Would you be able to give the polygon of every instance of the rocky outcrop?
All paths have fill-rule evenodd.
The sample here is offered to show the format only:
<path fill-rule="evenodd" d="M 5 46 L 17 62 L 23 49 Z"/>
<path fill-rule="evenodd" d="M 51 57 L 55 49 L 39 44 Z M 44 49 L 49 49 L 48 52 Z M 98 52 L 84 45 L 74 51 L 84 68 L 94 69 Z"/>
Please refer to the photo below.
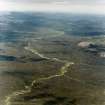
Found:
<path fill-rule="evenodd" d="M 83 42 L 78 43 L 78 46 L 82 48 L 86 48 L 91 47 L 96 45 L 92 42 L 87 42 L 83 41 Z"/>
<path fill-rule="evenodd" d="M 78 47 L 82 48 L 85 52 L 87 52 L 98 55 L 101 57 L 104 57 L 105 59 L 105 46 L 101 44 L 96 43 L 87 41 L 85 42 L 84 40 L 83 42 L 79 42 L 78 45 Z"/>
<path fill-rule="evenodd" d="M 105 58 L 105 52 L 100 52 L 99 55 L 100 57 Z"/>

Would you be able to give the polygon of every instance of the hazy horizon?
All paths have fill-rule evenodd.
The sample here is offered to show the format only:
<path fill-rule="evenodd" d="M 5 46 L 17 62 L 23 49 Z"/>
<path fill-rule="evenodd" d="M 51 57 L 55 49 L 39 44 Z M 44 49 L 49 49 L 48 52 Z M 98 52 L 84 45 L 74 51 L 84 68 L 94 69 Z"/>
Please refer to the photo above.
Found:
<path fill-rule="evenodd" d="M 52 0 L 54 1 L 50 0 L 0 0 L 0 11 L 26 11 L 41 12 L 63 12 L 67 13 L 65 12 L 69 13 L 67 12 L 74 13 L 90 13 L 105 14 L 105 0 L 87 0 L 89 1 L 80 0 L 76 1 L 78 0 Z"/>

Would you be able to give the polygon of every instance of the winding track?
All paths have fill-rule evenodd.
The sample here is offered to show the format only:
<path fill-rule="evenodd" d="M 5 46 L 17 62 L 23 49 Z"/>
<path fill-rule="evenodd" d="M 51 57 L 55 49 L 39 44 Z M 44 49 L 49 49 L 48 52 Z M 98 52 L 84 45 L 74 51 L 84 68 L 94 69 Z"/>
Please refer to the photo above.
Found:
<path fill-rule="evenodd" d="M 27 50 L 36 55 L 38 55 L 38 56 L 47 60 L 56 61 L 61 63 L 65 63 L 64 64 L 60 69 L 58 74 L 52 75 L 48 77 L 43 78 L 39 78 L 39 79 L 33 81 L 29 87 L 24 90 L 21 90 L 13 92 L 13 93 L 6 97 L 5 101 L 5 105 L 12 105 L 11 102 L 12 98 L 17 96 L 23 94 L 31 92 L 31 88 L 33 87 L 36 82 L 44 81 L 45 80 L 52 79 L 58 77 L 64 76 L 68 71 L 68 68 L 75 63 L 67 61 L 65 61 L 61 60 L 57 58 L 51 58 L 47 57 L 42 54 L 41 54 L 36 50 L 28 46 L 23 48 L 26 50 Z"/>

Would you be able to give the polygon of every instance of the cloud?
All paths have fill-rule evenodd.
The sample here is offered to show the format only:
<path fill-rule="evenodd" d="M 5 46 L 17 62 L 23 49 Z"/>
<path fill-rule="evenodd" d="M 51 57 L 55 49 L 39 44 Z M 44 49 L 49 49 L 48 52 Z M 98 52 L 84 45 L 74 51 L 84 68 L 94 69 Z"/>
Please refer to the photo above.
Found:
<path fill-rule="evenodd" d="M 89 4 L 93 3 L 91 4 L 101 3 L 105 3 L 105 0 L 0 0 L 3 1 L 14 2 L 18 2 L 31 3 L 44 3 L 57 2 L 64 2 L 75 3 L 78 4 L 76 3 L 81 4 Z"/>
<path fill-rule="evenodd" d="M 104 9 L 105 11 L 105 0 L 0 0 L 0 10 L 16 11 L 41 11 L 56 12 L 71 12 L 75 13 L 73 12 L 84 13 L 102 13 L 102 14 L 104 13 L 105 15 Z"/>
<path fill-rule="evenodd" d="M 50 3 L 51 4 L 52 3 L 56 3 L 60 5 L 61 4 L 71 4 L 75 5 L 73 4 L 78 5 L 76 4 L 81 5 L 100 5 L 101 3 L 101 5 L 105 4 L 105 0 L 0 0 L 1 1 L 12 3 L 22 3 L 27 4 L 27 3 L 31 4 L 35 3 L 33 4 L 38 3 L 43 3 L 41 4 Z"/>

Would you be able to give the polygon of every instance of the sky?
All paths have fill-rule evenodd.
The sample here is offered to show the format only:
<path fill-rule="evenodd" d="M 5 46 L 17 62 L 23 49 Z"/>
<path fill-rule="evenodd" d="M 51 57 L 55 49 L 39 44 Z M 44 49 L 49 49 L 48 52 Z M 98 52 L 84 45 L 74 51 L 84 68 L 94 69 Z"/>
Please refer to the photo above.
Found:
<path fill-rule="evenodd" d="M 45 12 L 43 11 L 52 12 L 71 12 L 76 13 L 74 12 L 79 13 L 92 13 L 105 14 L 105 0 L 0 0 L 0 11 L 41 11 Z"/>

